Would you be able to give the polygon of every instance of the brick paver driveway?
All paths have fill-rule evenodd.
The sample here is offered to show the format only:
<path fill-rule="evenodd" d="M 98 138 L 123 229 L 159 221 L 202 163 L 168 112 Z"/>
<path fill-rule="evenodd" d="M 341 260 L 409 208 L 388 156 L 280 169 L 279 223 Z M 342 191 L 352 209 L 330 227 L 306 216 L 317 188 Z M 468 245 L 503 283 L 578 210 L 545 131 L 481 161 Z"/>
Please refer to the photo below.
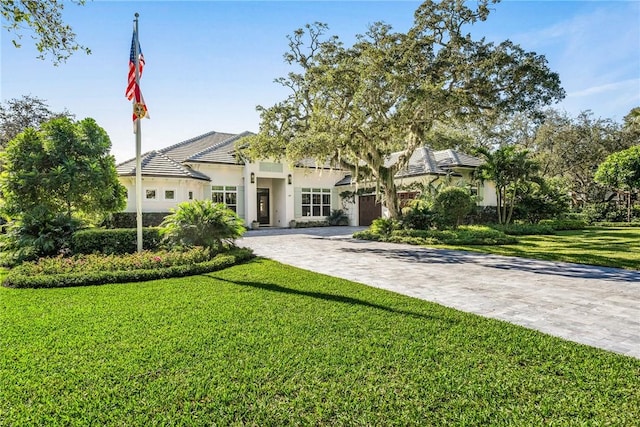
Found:
<path fill-rule="evenodd" d="M 350 235 L 358 228 L 350 227 L 328 227 L 291 230 L 287 229 L 273 229 L 250 231 L 239 241 L 239 245 L 253 248 L 256 254 L 298 267 L 354 281 L 437 303 L 464 311 L 503 320 L 577 342 L 640 358 L 640 272 L 556 262 L 551 262 L 446 250 L 423 248 L 409 245 L 353 240 Z"/>

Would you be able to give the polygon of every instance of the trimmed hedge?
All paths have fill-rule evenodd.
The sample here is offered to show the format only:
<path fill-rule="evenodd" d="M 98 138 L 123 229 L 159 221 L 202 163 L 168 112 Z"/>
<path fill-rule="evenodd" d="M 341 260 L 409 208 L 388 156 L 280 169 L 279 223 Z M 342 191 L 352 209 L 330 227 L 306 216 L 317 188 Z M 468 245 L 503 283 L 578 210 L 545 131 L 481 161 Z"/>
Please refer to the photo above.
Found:
<path fill-rule="evenodd" d="M 137 229 L 120 228 L 122 229 L 89 229 L 78 231 L 73 234 L 71 241 L 71 249 L 74 254 L 89 254 L 93 253 L 118 254 L 134 253 L 137 249 Z M 160 229 L 156 228 L 145 228 L 143 231 L 143 248 L 146 250 L 154 250 L 158 248 L 161 242 Z"/>
<path fill-rule="evenodd" d="M 494 229 L 498 230 L 508 235 L 516 236 L 531 235 L 550 235 L 555 234 L 555 229 L 551 225 L 539 224 L 491 224 L 490 227 Z"/>
<path fill-rule="evenodd" d="M 376 233 L 370 230 L 354 233 L 353 237 L 359 239 L 381 241 L 396 243 L 404 243 L 420 245 L 434 245 L 438 244 L 453 245 L 497 245 L 517 243 L 517 239 L 511 236 L 506 235 L 500 231 L 488 227 L 478 226 L 464 226 L 453 230 L 395 230 L 388 236 Z"/>
<path fill-rule="evenodd" d="M 593 226 L 598 227 L 616 228 L 617 227 L 640 227 L 640 221 L 633 221 L 631 222 L 597 222 L 593 224 Z"/>
<path fill-rule="evenodd" d="M 549 219 L 545 220 L 541 220 L 539 224 L 551 226 L 554 230 L 558 231 L 563 230 L 580 230 L 585 229 L 588 225 L 586 221 L 578 219 Z"/>
<path fill-rule="evenodd" d="M 135 282 L 202 274 L 224 269 L 236 264 L 244 262 L 254 257 L 253 252 L 246 248 L 238 248 L 218 255 L 209 261 L 195 264 L 183 265 L 147 270 L 109 271 L 101 272 L 46 275 L 24 275 L 10 271 L 6 276 L 3 282 L 3 286 L 15 288 L 53 288 L 77 286 L 85 286 L 109 284 Z"/>
<path fill-rule="evenodd" d="M 137 228 L 137 217 L 135 212 L 118 212 L 116 213 L 112 213 L 109 218 L 104 221 L 103 225 L 109 228 Z M 160 225 L 169 212 L 142 212 L 142 219 L 143 227 L 156 227 Z"/>

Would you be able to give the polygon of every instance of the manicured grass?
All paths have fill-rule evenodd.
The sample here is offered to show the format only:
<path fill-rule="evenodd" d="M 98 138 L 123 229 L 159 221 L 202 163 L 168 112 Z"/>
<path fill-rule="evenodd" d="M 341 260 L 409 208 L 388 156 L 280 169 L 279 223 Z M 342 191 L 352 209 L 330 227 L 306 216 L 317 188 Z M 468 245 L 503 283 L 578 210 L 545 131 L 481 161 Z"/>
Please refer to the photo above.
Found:
<path fill-rule="evenodd" d="M 524 257 L 557 261 L 562 261 L 594 265 L 615 267 L 636 270 L 640 270 L 640 227 L 620 227 L 618 228 L 590 228 L 583 230 L 561 231 L 554 235 L 518 236 L 519 243 L 499 246 L 447 246 L 450 248 L 503 255 Z"/>
<path fill-rule="evenodd" d="M 258 259 L 243 265 L 205 275 L 132 284 L 53 289 L 0 289 L 0 424 L 13 425 L 399 425 L 635 425 L 640 417 L 640 360 L 576 344 L 513 325 L 472 315 L 396 294 Z"/>

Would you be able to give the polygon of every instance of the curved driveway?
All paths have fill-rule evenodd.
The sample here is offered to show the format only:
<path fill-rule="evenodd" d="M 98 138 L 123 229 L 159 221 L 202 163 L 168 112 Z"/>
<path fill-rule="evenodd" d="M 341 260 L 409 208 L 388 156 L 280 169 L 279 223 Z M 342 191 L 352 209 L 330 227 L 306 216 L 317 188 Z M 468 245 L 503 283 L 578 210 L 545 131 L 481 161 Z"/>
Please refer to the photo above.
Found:
<path fill-rule="evenodd" d="M 257 255 L 301 268 L 357 282 L 433 302 L 464 311 L 503 320 L 577 342 L 640 358 L 640 272 L 609 268 L 490 255 L 467 252 L 425 248 L 416 246 L 356 240 L 350 236 L 360 227 L 328 227 L 300 229 L 270 229 L 250 231 L 238 242 L 240 246 L 251 247 Z"/>

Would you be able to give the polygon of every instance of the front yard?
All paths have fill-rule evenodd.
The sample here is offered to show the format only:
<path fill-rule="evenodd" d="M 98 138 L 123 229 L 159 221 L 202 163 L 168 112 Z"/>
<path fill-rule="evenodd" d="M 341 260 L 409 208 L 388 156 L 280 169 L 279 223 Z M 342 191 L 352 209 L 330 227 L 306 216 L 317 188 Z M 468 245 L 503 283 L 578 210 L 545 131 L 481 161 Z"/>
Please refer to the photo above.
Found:
<path fill-rule="evenodd" d="M 289 267 L 267 260 L 257 260 L 222 271 L 191 277 L 131 284 L 43 290 L 0 288 L 0 424 L 13 425 L 234 425 L 567 425 L 635 425 L 640 417 L 640 360 L 569 342 L 510 324 L 452 310 L 439 305 Z"/>
<path fill-rule="evenodd" d="M 486 253 L 533 258 L 556 261 L 561 261 L 622 268 L 634 270 L 640 270 L 640 227 L 617 227 L 598 228 L 594 227 L 583 230 L 561 231 L 554 235 L 518 236 L 519 243 L 506 245 L 468 246 L 449 246 L 452 248 Z"/>

